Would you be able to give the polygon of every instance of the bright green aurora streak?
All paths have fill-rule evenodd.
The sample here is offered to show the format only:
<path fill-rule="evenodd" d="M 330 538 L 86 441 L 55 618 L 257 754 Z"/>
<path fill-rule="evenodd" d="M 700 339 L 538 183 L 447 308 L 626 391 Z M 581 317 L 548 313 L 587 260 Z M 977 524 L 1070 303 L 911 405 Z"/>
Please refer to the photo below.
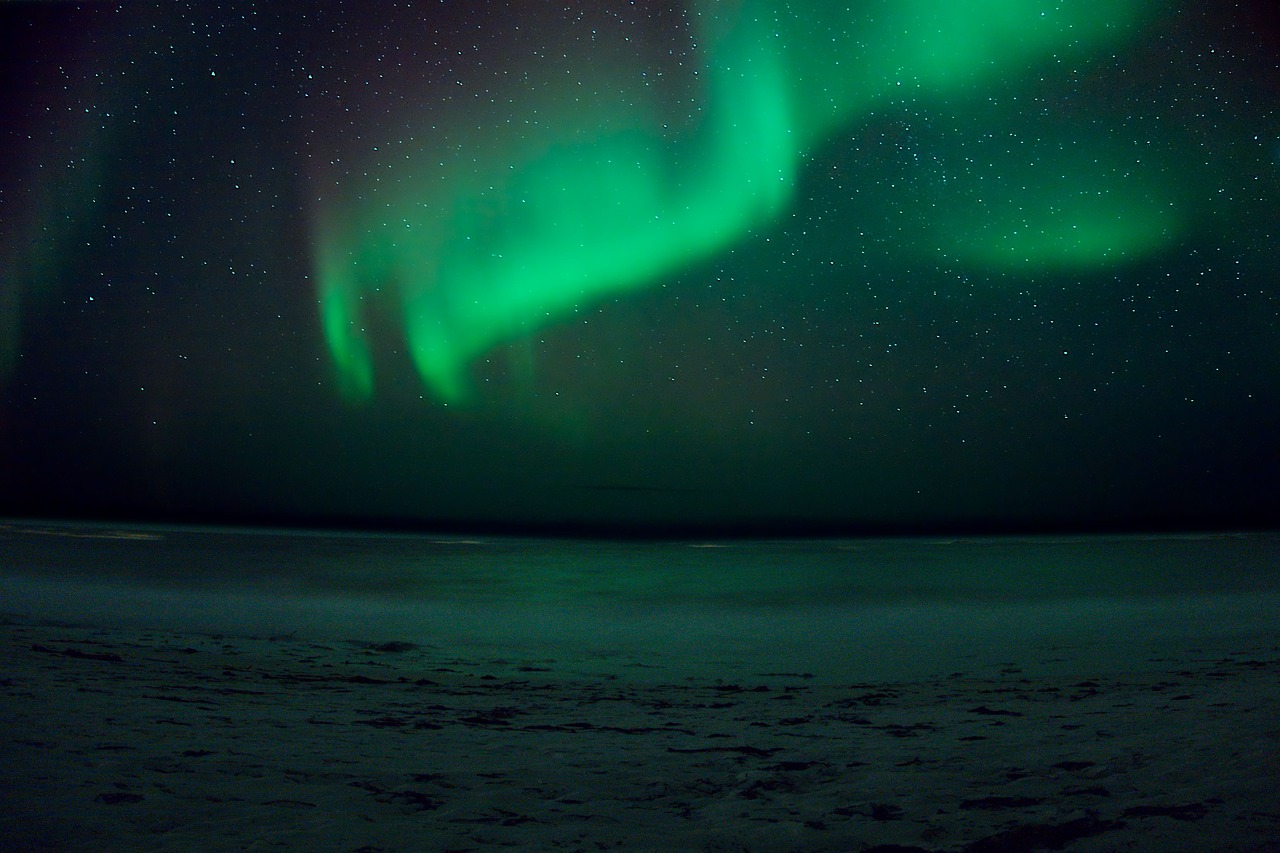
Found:
<path fill-rule="evenodd" d="M 369 400 L 375 389 L 369 311 L 385 311 L 400 320 L 415 369 L 436 398 L 448 404 L 468 398 L 467 366 L 492 347 L 606 297 L 645 286 L 689 263 L 718 253 L 786 210 L 805 155 L 889 99 L 940 99 L 1003 81 L 1047 56 L 1078 58 L 1133 33 L 1150 12 L 1150 0 L 1059 0 L 875 0 L 850 9 L 844 1 L 704 0 L 693 13 L 702 101 L 696 122 L 669 132 L 603 109 L 598 116 L 575 115 L 563 138 L 518 140 L 504 146 L 473 138 L 466 168 L 445 164 L 430 151 L 388 151 L 340 194 L 319 203 L 314 236 L 322 324 L 345 396 Z M 1116 153 L 1097 145 L 1078 159 L 1086 164 L 1083 188 L 1074 182 L 1073 163 L 1058 164 L 1053 174 L 1018 174 L 1025 197 L 1005 206 L 938 217 L 940 233 L 919 234 L 920 250 L 948 251 L 965 262 L 1000 268 L 1097 265 L 1146 252 L 1166 241 L 1178 224 L 1169 203 L 1145 181 L 1137 190 L 1109 184 L 1107 163 Z M 1043 213 L 1028 216 L 1022 204 L 1044 191 Z M 1097 224 L 1103 208 L 1116 226 Z M 975 188 L 960 186 L 955 195 L 973 197 Z M 583 121 L 599 129 L 584 138 Z"/>

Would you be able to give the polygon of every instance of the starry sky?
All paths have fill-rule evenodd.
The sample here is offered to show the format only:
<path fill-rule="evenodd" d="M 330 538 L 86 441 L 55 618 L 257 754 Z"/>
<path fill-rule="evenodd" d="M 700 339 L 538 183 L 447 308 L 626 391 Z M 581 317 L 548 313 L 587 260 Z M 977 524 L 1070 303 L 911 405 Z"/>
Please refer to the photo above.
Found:
<path fill-rule="evenodd" d="M 1176 3 L 1165 0 L 759 0 L 321 3 L 0 3 L 0 513 L 33 516 L 601 532 L 737 531 L 766 533 L 1276 527 L 1280 511 L 1280 17 L 1269 1 Z"/>

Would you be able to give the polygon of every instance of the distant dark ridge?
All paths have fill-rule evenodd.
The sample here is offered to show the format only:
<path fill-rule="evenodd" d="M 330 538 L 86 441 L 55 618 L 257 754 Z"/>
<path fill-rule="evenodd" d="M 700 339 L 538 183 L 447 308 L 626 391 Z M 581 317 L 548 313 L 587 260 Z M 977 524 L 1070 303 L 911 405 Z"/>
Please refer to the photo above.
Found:
<path fill-rule="evenodd" d="M 736 519 L 707 522 L 545 522 L 478 519 L 433 519 L 406 517 L 331 515 L 107 512 L 70 515 L 50 513 L 9 513 L 8 520 L 28 524 L 94 524 L 313 530 L 318 531 L 465 536 L 670 541 L 717 539 L 746 540 L 779 539 L 1046 536 L 1211 534 L 1280 531 L 1280 520 L 1269 518 L 1130 518 L 1119 520 L 1079 519 L 1009 519 L 937 520 L 905 523 L 852 521 L 844 519 Z"/>

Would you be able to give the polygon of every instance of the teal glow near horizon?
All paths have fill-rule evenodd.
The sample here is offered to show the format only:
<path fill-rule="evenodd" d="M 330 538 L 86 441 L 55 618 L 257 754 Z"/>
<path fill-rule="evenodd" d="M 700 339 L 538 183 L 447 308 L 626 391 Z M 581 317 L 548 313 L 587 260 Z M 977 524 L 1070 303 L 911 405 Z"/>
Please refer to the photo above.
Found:
<path fill-rule="evenodd" d="M 700 103 L 688 121 L 654 121 L 639 98 L 622 91 L 615 102 L 583 107 L 570 91 L 551 113 L 565 125 L 561 134 L 495 137 L 451 127 L 452 154 L 391 146 L 317 205 L 313 242 L 323 329 L 343 393 L 351 400 L 369 400 L 376 392 L 374 314 L 384 313 L 396 324 L 418 375 L 438 402 L 455 403 L 469 399 L 468 366 L 491 348 L 619 294 L 650 286 L 698 261 L 715 256 L 778 218 L 790 206 L 806 156 L 883 103 L 951 98 L 1020 75 L 1045 58 L 1087 63 L 1090 53 L 1133 34 L 1151 10 L 1148 0 L 1121 0 L 1104 8 L 1082 0 L 1047 6 L 1022 0 L 986 0 L 959 8 L 946 0 L 886 0 L 850 10 L 841 2 L 705 2 L 691 12 Z M 938 199 L 937 226 L 914 236 L 920 256 L 941 250 L 980 267 L 1017 269 L 1103 265 L 1154 250 L 1178 232 L 1178 213 L 1150 180 L 1116 179 L 1095 164 L 1115 154 L 1119 175 L 1124 157 L 1102 147 L 1039 169 L 1012 158 L 988 165 L 987 172 L 1016 174 L 1014 198 L 983 199 L 972 177 Z"/>

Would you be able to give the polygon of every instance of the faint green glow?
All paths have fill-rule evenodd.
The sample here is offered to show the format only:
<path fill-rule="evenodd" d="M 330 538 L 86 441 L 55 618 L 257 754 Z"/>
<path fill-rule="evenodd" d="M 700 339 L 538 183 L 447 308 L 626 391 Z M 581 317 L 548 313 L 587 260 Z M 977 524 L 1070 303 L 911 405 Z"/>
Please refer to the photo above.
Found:
<path fill-rule="evenodd" d="M 810 150 L 884 101 L 945 96 L 1025 71 L 1036 59 L 1085 53 L 1132 32 L 1151 4 L 1145 0 L 1030 2 L 1023 0 L 882 0 L 850 9 L 846 2 L 705 1 L 694 10 L 704 99 L 697 120 L 675 132 L 646 130 L 641 122 L 599 120 L 600 133 L 537 144 L 497 146 L 492 139 L 459 137 L 471 155 L 444 163 L 428 151 L 386 156 L 345 189 L 346 203 L 322 202 L 315 237 L 323 329 L 346 396 L 366 400 L 375 392 L 369 312 L 390 311 L 399 318 L 415 369 L 437 399 L 451 403 L 468 397 L 467 369 L 472 361 L 495 345 L 567 316 L 610 295 L 645 286 L 699 259 L 714 255 L 780 214 L 790 204 L 796 175 Z M 986 263 L 1102 263 L 1152 247 L 1170 224 L 1167 211 L 1127 201 L 1117 206 L 1105 182 L 1091 195 L 1052 199 L 1028 217 L 1026 236 L 1016 230 L 1012 210 L 986 210 L 976 230 L 963 212 L 939 217 L 956 225 L 958 256 Z"/>
<path fill-rule="evenodd" d="M 335 284 L 341 279 L 335 275 L 326 276 L 322 270 L 322 279 L 325 283 L 320 299 L 324 332 L 334 358 L 342 367 L 339 377 L 344 394 L 351 398 L 367 398 L 373 393 L 373 364 L 368 342 L 362 330 L 357 335 L 351 327 L 353 320 L 360 313 L 357 307 L 351 304 L 352 290 Z"/>
<path fill-rule="evenodd" d="M 1141 159 L 1119 147 L 1095 142 L 1042 160 L 1027 151 L 1022 164 L 1009 164 L 1001 171 L 999 188 L 988 186 L 984 198 L 976 180 L 968 180 L 968 204 L 960 205 L 938 220 L 937 242 L 949 255 L 993 269 L 1085 269 L 1101 267 L 1144 256 L 1181 234 L 1187 225 L 1178 194 L 1168 186 L 1167 166 L 1157 167 L 1158 157 L 1147 151 Z"/>
<path fill-rule="evenodd" d="M 1084 268 L 1104 266 L 1141 256 L 1165 244 L 1171 236 L 1183 230 L 1180 216 L 1168 206 L 1101 190 L 1070 195 L 1057 205 L 1039 206 L 1031 216 L 1015 214 L 985 225 L 976 233 L 964 234 L 964 241 L 952 247 L 958 257 L 982 262 L 989 267 L 1036 269 L 1051 266 L 1058 268 Z"/>

